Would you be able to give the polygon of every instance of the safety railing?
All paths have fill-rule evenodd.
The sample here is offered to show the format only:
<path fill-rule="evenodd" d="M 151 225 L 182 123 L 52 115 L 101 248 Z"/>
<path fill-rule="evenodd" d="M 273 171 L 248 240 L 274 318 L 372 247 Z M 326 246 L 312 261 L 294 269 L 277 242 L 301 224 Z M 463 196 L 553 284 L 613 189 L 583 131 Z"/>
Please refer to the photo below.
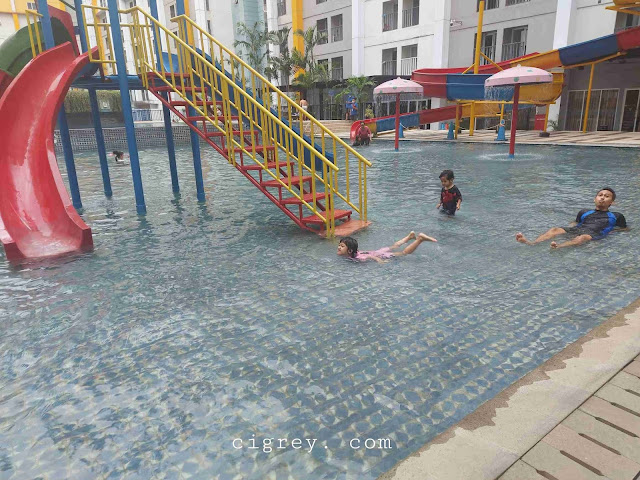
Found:
<path fill-rule="evenodd" d="M 34 58 L 43 51 L 42 47 L 41 28 L 40 24 L 39 24 L 37 19 L 42 17 L 42 15 L 36 11 L 28 9 L 25 10 L 29 37 L 31 45 L 32 57 Z"/>
<path fill-rule="evenodd" d="M 366 168 L 372 164 L 330 131 L 233 53 L 184 15 L 171 19 L 179 24 L 176 35 L 138 7 L 119 12 L 132 15 L 132 25 L 121 25 L 131 29 L 135 68 L 145 87 L 149 88 L 151 78 L 164 83 L 181 96 L 214 131 L 220 131 L 226 141 L 224 145 L 230 162 L 235 165 L 237 152 L 249 158 L 323 221 L 328 235 L 332 235 L 335 229 L 334 211 L 336 198 L 340 198 L 365 220 L 367 213 Z M 112 53 L 111 36 L 106 34 L 107 48 L 98 48 L 97 57 L 90 60 L 113 64 L 107 57 L 108 51 Z M 209 101 L 205 92 L 211 92 L 211 100 L 222 99 L 222 113 L 215 108 L 210 111 L 207 107 Z M 83 9 L 93 11 L 94 24 L 87 23 L 87 27 L 101 28 L 105 26 L 96 20 L 96 11 L 102 7 L 88 6 Z M 269 162 L 275 162 L 277 171 L 286 170 L 287 174 L 283 179 L 269 169 Z M 303 176 L 311 177 L 310 192 L 303 193 Z M 309 123 L 311 140 L 303 139 L 304 126 Z M 281 120 L 273 110 L 281 112 L 286 104 L 287 118 Z M 264 147 L 264 157 L 256 149 L 258 137 Z M 318 192 L 325 195 L 325 207 L 318 204 Z M 343 150 L 343 165 L 338 166 L 339 149 Z M 195 38 L 200 47 L 196 50 L 190 38 Z M 354 190 L 352 177 L 357 175 L 357 182 Z M 350 171 L 354 163 L 357 168 L 356 172 Z M 162 58 L 163 50 L 170 54 Z M 328 160 L 333 151 L 334 161 Z M 339 181 L 345 186 L 339 188 Z"/>

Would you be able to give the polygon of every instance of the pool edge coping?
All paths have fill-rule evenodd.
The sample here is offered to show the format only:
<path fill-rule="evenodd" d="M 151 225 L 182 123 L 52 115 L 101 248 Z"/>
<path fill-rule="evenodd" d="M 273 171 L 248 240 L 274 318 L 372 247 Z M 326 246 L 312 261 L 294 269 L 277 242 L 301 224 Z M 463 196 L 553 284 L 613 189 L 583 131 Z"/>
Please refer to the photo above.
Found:
<path fill-rule="evenodd" d="M 473 412 L 404 459 L 377 479 L 382 480 L 407 480 L 411 479 L 432 480 L 494 480 L 500 476 L 569 415 L 612 378 L 640 353 L 640 297 L 615 314 L 479 407 Z"/>

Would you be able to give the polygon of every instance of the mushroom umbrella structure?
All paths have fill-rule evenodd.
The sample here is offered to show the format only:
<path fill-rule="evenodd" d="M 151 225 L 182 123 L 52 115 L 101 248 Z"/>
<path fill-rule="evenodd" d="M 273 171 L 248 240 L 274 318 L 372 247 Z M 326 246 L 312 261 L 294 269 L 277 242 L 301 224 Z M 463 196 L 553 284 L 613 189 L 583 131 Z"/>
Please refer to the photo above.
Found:
<path fill-rule="evenodd" d="M 395 117 L 395 150 L 399 150 L 399 137 L 400 95 L 409 96 L 412 98 L 423 96 L 423 86 L 417 83 L 409 80 L 399 78 L 385 82 L 373 89 L 374 96 L 391 96 L 395 97 L 396 106 Z"/>
<path fill-rule="evenodd" d="M 505 89 L 514 88 L 513 101 L 510 142 L 509 151 L 509 157 L 514 157 L 517 122 L 519 96 L 520 90 L 520 85 L 526 85 L 548 83 L 553 82 L 553 75 L 546 71 L 538 68 L 518 65 L 519 66 L 500 71 L 485 80 L 485 98 L 500 97 Z"/>

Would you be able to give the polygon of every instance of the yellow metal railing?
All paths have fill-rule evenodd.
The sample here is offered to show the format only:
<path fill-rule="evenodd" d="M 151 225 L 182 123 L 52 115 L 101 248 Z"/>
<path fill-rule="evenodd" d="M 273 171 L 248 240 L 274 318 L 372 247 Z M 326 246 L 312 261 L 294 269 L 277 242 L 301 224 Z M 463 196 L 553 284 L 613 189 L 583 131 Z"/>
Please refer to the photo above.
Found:
<path fill-rule="evenodd" d="M 259 166 L 308 209 L 324 222 L 327 235 L 333 235 L 335 228 L 335 199 L 340 198 L 366 221 L 367 211 L 366 169 L 371 163 L 330 131 L 252 68 L 184 15 L 171 19 L 179 25 L 175 34 L 137 6 L 119 13 L 132 16 L 130 23 L 121 26 L 130 30 L 136 73 L 140 76 L 145 87 L 149 89 L 151 79 L 162 82 L 181 97 L 206 123 L 207 128 L 222 134 L 229 162 L 235 165 L 237 153 Z M 101 48 L 99 42 L 97 54 L 91 61 L 113 65 L 113 48 L 110 33 L 101 33 L 110 26 L 96 17 L 103 7 L 84 5 L 83 9 L 92 11 L 93 23 L 86 22 L 86 29 L 94 27 L 97 39 L 105 38 L 107 46 Z M 270 170 L 269 163 L 275 163 L 276 171 L 285 170 L 287 176 L 281 177 Z M 303 176 L 310 177 L 310 191 L 304 192 Z M 325 209 L 320 206 L 317 197 L 319 193 L 325 194 Z M 308 124 L 311 140 L 303 139 L 304 125 Z M 216 107 L 216 101 L 222 99 L 221 115 Z M 263 155 L 256 149 L 256 145 L 264 145 Z M 198 48 L 187 41 L 189 37 L 194 38 Z M 166 63 L 159 52 L 168 52 Z M 340 149 L 343 153 L 343 163 L 339 165 Z M 354 190 L 353 179 L 357 174 L 357 183 Z M 272 112 L 273 103 L 279 114 Z M 331 151 L 334 155 L 333 161 L 329 160 Z M 305 150 L 309 161 L 305 163 Z"/>
<path fill-rule="evenodd" d="M 39 23 L 37 19 L 43 16 L 36 11 L 28 9 L 25 10 L 26 17 L 29 36 L 31 45 L 32 57 L 34 58 L 43 51 L 42 45 L 41 32 L 41 28 Z"/>

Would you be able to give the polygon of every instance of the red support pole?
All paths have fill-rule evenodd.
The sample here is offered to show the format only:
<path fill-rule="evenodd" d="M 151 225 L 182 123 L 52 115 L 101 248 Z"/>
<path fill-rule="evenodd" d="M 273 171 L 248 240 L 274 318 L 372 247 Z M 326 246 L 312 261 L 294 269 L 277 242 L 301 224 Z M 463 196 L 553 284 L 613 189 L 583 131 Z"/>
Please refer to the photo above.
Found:
<path fill-rule="evenodd" d="M 400 119 L 399 121 L 400 111 L 400 104 L 399 106 L 400 95 L 396 93 L 396 101 L 395 122 L 395 150 L 398 151 L 399 149 L 399 127 Z"/>
<path fill-rule="evenodd" d="M 511 129 L 509 149 L 509 157 L 513 158 L 515 150 L 515 142 L 517 126 L 518 114 L 518 109 L 519 95 L 520 85 L 516 83 L 515 87 L 514 92 L 511 125 Z"/>

